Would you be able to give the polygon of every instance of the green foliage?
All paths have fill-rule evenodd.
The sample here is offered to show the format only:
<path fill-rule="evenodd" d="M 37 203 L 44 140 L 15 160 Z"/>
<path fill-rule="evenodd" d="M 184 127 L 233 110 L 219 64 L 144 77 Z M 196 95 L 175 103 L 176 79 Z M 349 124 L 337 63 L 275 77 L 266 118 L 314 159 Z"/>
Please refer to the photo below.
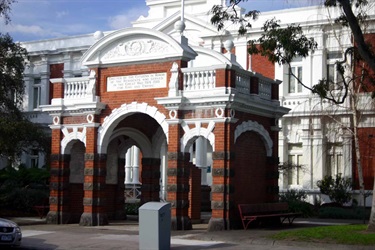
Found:
<path fill-rule="evenodd" d="M 24 96 L 24 92 L 23 73 L 26 65 L 25 60 L 27 57 L 27 52 L 19 43 L 14 43 L 12 38 L 7 34 L 0 34 L 0 109 L 1 113 L 12 113 L 17 114 L 22 104 Z"/>
<path fill-rule="evenodd" d="M 324 179 L 317 182 L 317 186 L 319 187 L 321 193 L 327 195 L 328 195 L 331 200 L 340 204 L 341 205 L 350 201 L 352 196 L 350 192 L 352 188 L 353 183 L 351 178 L 344 177 L 343 178 L 341 174 L 337 174 L 335 179 L 331 176 L 325 176 Z"/>
<path fill-rule="evenodd" d="M 375 239 L 374 234 L 368 233 L 363 233 L 366 229 L 366 225 L 340 225 L 338 226 L 329 226 L 311 227 L 302 229 L 294 230 L 286 230 L 271 236 L 272 239 L 279 240 L 285 240 L 302 241 L 307 243 L 312 242 L 322 242 L 336 244 L 364 245 L 375 245 Z M 331 246 L 334 248 L 335 244 Z"/>
<path fill-rule="evenodd" d="M 48 184 L 50 175 L 48 169 L 31 168 L 27 168 L 21 165 L 18 170 L 10 167 L 0 170 L 0 209 L 9 209 L 23 211 L 32 211 L 34 205 L 43 205 L 49 196 L 49 189 Z"/>
<path fill-rule="evenodd" d="M 138 213 L 139 206 L 140 208 L 140 203 L 126 203 L 125 206 L 125 210 L 127 215 L 138 215 L 139 211 Z"/>
<path fill-rule="evenodd" d="M 313 53 L 317 46 L 317 44 L 313 38 L 308 38 L 304 35 L 301 26 L 292 24 L 285 27 L 281 27 L 278 20 L 272 19 L 266 21 L 262 28 L 264 32 L 260 38 L 256 40 L 251 40 L 248 42 L 250 46 L 248 52 L 251 54 L 260 54 L 268 58 L 269 61 L 280 64 L 288 64 L 292 62 L 293 58 L 298 57 L 306 57 L 309 53 Z"/>
<path fill-rule="evenodd" d="M 304 201 L 307 197 L 306 191 L 293 189 L 289 189 L 285 193 L 281 193 L 279 194 L 279 198 L 281 202 L 287 202 L 289 207 L 289 211 L 292 212 L 297 212 L 302 213 L 303 218 L 304 217 L 310 217 L 314 215 L 315 213 L 312 205 L 307 202 Z"/>
<path fill-rule="evenodd" d="M 31 122 L 21 115 L 15 115 L 11 114 L 7 115 L 1 114 L 0 117 L 0 156 L 8 159 L 10 164 L 23 152 L 28 152 L 28 150 L 36 150 L 40 152 L 49 152 L 50 146 L 50 138 L 44 128 L 39 124 L 33 123 Z"/>
<path fill-rule="evenodd" d="M 293 189 L 287 190 L 287 192 L 279 194 L 280 200 L 281 202 L 298 201 L 304 201 L 307 197 L 306 191 L 302 190 Z"/>
<path fill-rule="evenodd" d="M 242 35 L 246 34 L 247 30 L 252 27 L 250 20 L 256 20 L 260 13 L 259 11 L 255 10 L 249 11 L 242 17 L 238 11 L 237 5 L 241 2 L 245 2 L 248 0 L 229 0 L 229 7 L 225 7 L 221 5 L 214 5 L 210 12 L 212 15 L 211 19 L 211 23 L 216 26 L 218 30 L 222 30 L 226 21 L 230 21 L 232 23 L 239 24 L 239 34 Z"/>
<path fill-rule="evenodd" d="M 46 151 L 49 147 L 49 139 L 42 127 L 29 121 L 23 114 L 21 110 L 24 98 L 25 86 L 23 80 L 23 73 L 26 66 L 27 51 L 18 43 L 14 43 L 12 38 L 7 34 L 0 34 L 0 135 L 0 156 L 8 159 L 11 163 L 24 151 L 31 149 L 36 149 L 39 151 Z M 0 3 L 0 14 L 2 12 Z"/>
<path fill-rule="evenodd" d="M 4 20 L 7 25 L 10 21 L 10 16 L 9 14 L 11 10 L 11 4 L 12 4 L 18 1 L 15 0 L 1 0 L 0 3 L 0 17 L 4 17 Z"/>

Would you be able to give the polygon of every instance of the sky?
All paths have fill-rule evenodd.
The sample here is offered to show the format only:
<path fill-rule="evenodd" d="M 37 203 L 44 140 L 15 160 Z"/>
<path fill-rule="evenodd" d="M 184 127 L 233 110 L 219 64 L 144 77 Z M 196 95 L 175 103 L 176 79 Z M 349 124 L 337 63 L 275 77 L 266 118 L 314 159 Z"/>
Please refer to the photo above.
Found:
<path fill-rule="evenodd" d="M 27 41 L 56 38 L 60 37 L 92 33 L 99 30 L 106 31 L 130 27 L 132 21 L 136 20 L 140 15 L 147 16 L 148 8 L 146 5 L 146 0 L 19 0 L 11 6 L 11 23 L 5 26 L 4 22 L 0 22 L 0 33 L 8 33 L 13 37 L 14 41 Z M 262 12 L 266 11 L 277 10 L 288 8 L 302 7 L 316 4 L 322 0 L 249 0 L 241 6 L 249 10 L 256 9 Z"/>

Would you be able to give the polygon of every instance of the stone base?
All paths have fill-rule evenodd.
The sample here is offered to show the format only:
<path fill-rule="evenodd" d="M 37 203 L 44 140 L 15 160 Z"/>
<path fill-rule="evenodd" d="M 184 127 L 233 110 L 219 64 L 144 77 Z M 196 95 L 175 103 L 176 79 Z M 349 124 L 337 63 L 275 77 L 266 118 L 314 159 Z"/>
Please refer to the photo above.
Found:
<path fill-rule="evenodd" d="M 106 214 L 96 213 L 83 213 L 81 216 L 79 225 L 82 226 L 95 226 L 104 225 L 108 225 L 108 218 Z"/>
<path fill-rule="evenodd" d="M 221 218 L 221 219 L 216 218 L 212 218 L 209 220 L 208 227 L 207 231 L 221 231 L 229 229 L 229 227 L 230 226 L 226 225 L 225 220 Z"/>
<path fill-rule="evenodd" d="M 204 212 L 211 212 L 211 197 L 210 199 L 211 193 L 211 187 L 209 186 L 202 185 L 201 188 L 201 207 L 201 211 Z"/>
<path fill-rule="evenodd" d="M 62 212 L 59 213 L 55 211 L 49 211 L 46 217 L 46 220 L 47 224 L 65 224 L 72 223 L 71 220 L 71 215 L 70 213 L 66 213 Z"/>
<path fill-rule="evenodd" d="M 192 225 L 191 221 L 189 217 L 172 217 L 171 220 L 171 229 L 174 230 L 192 230 Z"/>

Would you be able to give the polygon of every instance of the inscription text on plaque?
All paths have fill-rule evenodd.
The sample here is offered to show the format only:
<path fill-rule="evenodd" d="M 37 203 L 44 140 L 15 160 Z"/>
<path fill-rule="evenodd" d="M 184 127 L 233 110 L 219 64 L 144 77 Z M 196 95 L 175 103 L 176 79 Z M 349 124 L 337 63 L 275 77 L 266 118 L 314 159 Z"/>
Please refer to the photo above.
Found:
<path fill-rule="evenodd" d="M 165 88 L 167 84 L 167 73 L 154 73 L 150 74 L 129 75 L 125 76 L 107 77 L 107 91 L 110 92 L 114 91 L 135 90 L 140 89 L 161 88 Z"/>

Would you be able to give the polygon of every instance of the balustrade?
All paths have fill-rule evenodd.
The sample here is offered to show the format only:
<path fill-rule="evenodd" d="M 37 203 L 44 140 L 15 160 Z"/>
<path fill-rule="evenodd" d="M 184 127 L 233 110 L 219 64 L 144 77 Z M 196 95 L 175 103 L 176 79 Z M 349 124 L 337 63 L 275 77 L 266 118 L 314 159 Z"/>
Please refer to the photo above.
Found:
<path fill-rule="evenodd" d="M 82 79 L 75 79 L 77 80 L 71 79 L 65 79 L 64 90 L 64 98 L 67 99 L 76 99 L 85 98 L 87 95 L 87 91 L 89 84 L 89 79 L 84 79 L 80 78 Z"/>
<path fill-rule="evenodd" d="M 249 74 L 245 74 L 237 72 L 236 73 L 236 88 L 237 92 L 245 94 L 249 94 L 250 92 L 250 76 Z"/>
<path fill-rule="evenodd" d="M 272 87 L 273 81 L 258 74 L 254 74 L 250 72 L 241 70 L 236 72 L 236 89 L 237 93 L 247 94 L 247 96 L 250 92 L 251 75 L 252 76 L 254 76 L 258 78 L 258 95 L 261 99 L 270 100 L 271 100 L 272 96 Z"/>
<path fill-rule="evenodd" d="M 268 100 L 271 100 L 272 88 L 272 83 L 261 77 L 259 77 L 259 94 L 260 98 Z"/>
<path fill-rule="evenodd" d="M 198 70 L 182 69 L 184 90 L 188 91 L 193 90 L 206 90 L 215 88 L 216 84 L 216 70 Z"/>

